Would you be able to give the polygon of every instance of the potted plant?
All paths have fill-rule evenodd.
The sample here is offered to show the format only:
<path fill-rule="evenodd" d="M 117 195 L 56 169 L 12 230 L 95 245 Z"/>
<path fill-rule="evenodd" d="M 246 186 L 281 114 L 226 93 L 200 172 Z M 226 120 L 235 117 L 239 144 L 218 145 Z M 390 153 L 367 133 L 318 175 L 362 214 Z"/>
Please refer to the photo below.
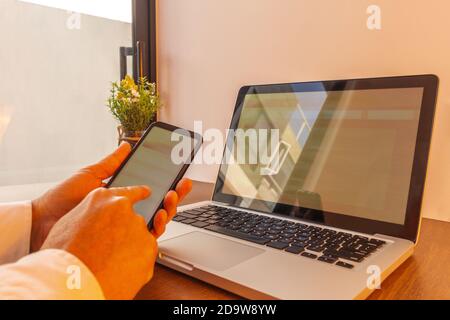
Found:
<path fill-rule="evenodd" d="M 131 76 L 127 75 L 120 83 L 112 83 L 111 94 L 107 106 L 115 118 L 119 121 L 120 125 L 118 128 L 119 136 L 119 145 L 122 141 L 126 141 L 133 145 L 139 140 L 144 132 L 152 122 L 156 121 L 156 114 L 161 105 L 159 96 L 156 89 L 156 84 L 148 82 L 146 78 L 141 78 L 137 84 Z"/>

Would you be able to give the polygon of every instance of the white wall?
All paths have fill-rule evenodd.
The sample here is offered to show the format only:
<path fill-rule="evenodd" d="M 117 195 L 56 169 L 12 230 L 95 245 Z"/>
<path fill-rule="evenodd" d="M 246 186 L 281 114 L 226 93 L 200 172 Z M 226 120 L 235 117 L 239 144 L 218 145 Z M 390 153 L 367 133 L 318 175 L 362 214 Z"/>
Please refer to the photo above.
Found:
<path fill-rule="evenodd" d="M 158 19 L 159 58 L 159 84 L 166 107 L 161 113 L 161 119 L 192 129 L 194 120 L 203 120 L 206 127 L 227 128 L 232 115 L 237 91 L 243 85 L 249 84 L 413 74 L 434 73 L 440 77 L 441 85 L 425 197 L 424 214 L 429 217 L 450 221 L 450 147 L 448 141 L 450 133 L 450 42 L 448 38 L 450 27 L 450 2 L 446 0 L 234 0 L 221 1 L 201 0 L 187 1 L 175 0 L 159 0 Z M 382 31 L 369 31 L 366 26 L 366 8 L 372 4 L 380 5 L 382 12 Z M 215 180 L 217 166 L 196 168 L 192 174 L 205 180 Z"/>
<path fill-rule="evenodd" d="M 65 26 L 70 14 L 65 11 L 12 0 L 1 0 L 0 8 L 0 186 L 57 181 L 65 177 L 80 166 L 96 161 L 113 150 L 117 145 L 117 124 L 104 105 L 109 94 L 110 82 L 119 79 L 119 47 L 131 45 L 131 24 L 82 15 L 80 29 L 70 30 Z"/>

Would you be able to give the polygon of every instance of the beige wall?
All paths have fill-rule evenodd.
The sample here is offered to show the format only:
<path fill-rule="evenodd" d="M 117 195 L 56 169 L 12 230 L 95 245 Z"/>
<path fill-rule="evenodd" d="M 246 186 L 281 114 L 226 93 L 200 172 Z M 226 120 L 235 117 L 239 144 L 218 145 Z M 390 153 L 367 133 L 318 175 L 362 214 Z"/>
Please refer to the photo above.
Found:
<path fill-rule="evenodd" d="M 192 129 L 194 120 L 203 120 L 206 127 L 228 128 L 238 88 L 248 84 L 412 74 L 435 73 L 441 78 L 441 84 L 426 191 L 424 210 L 425 216 L 450 221 L 450 147 L 448 142 L 450 134 L 450 42 L 448 36 L 450 28 L 450 2 L 446 0 L 272 0 L 232 0 L 222 1 L 200 0 L 185 1 L 179 0 L 159 0 L 158 16 L 159 20 L 159 84 L 166 106 L 161 115 L 162 119 Z M 366 8 L 374 3 L 381 7 L 382 27 L 381 31 L 369 31 L 366 26 Z M 193 168 L 192 176 L 206 180 L 214 180 L 218 167 Z"/>

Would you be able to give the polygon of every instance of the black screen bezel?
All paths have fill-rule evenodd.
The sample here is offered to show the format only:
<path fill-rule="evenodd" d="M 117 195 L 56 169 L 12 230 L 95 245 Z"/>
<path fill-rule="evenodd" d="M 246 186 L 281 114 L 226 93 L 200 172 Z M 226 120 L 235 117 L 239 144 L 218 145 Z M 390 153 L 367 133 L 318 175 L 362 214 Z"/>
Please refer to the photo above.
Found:
<path fill-rule="evenodd" d="M 245 97 L 248 93 L 283 93 L 296 92 L 331 91 L 400 88 L 409 88 L 420 87 L 424 89 L 419 121 L 407 206 L 404 225 L 402 225 L 328 212 L 334 215 L 333 223 L 323 224 L 332 227 L 341 228 L 369 234 L 382 234 L 407 239 L 416 243 L 421 215 L 421 210 L 432 131 L 433 126 L 439 80 L 436 75 L 418 75 L 416 76 L 405 76 L 374 78 L 338 80 L 262 85 L 244 86 L 239 91 L 230 129 L 237 129 Z M 223 193 L 224 177 L 227 166 L 223 163 L 220 167 L 213 194 L 213 201 L 224 203 L 237 207 L 242 200 L 251 200 L 255 203 L 265 203 L 271 205 L 276 205 L 267 201 L 251 199 Z M 278 203 L 276 212 L 265 212 L 276 215 L 283 215 L 301 207 Z M 233 138 L 230 134 L 225 145 L 230 151 L 233 142 Z M 311 220 L 295 218 L 299 220 L 311 221 Z"/>
<path fill-rule="evenodd" d="M 127 163 L 133 156 L 136 151 L 142 144 L 145 140 L 147 136 L 153 128 L 158 127 L 166 130 L 171 132 L 178 131 L 177 133 L 188 135 L 192 139 L 195 141 L 198 140 L 199 142 L 193 149 L 190 156 L 190 159 L 183 165 L 167 192 L 175 189 L 179 181 L 182 179 L 193 160 L 196 154 L 200 148 L 203 142 L 202 136 L 198 133 L 194 132 L 162 122 L 153 122 L 144 133 L 140 139 L 133 148 L 127 157 L 122 163 L 108 182 L 105 188 L 110 188 L 111 185 Z M 163 207 L 163 198 L 158 208 L 149 221 L 148 225 L 149 229 L 153 229 L 153 220 L 155 215 L 157 211 Z"/>

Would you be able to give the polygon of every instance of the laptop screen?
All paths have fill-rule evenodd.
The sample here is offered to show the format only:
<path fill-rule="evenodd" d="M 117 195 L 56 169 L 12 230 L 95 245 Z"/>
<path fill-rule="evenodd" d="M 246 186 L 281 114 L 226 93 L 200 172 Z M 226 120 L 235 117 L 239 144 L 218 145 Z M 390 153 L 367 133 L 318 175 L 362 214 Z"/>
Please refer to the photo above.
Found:
<path fill-rule="evenodd" d="M 402 225 L 405 221 L 424 87 L 416 87 L 368 89 L 330 90 L 316 85 L 312 91 L 303 90 L 296 92 L 295 86 L 288 92 L 259 92 L 258 86 L 246 93 L 240 106 L 235 130 L 229 133 L 229 142 L 219 176 L 221 180 L 220 193 L 233 196 L 236 206 L 268 212 L 280 212 L 280 205 L 296 208 L 289 214 L 299 217 L 328 223 L 333 220 L 333 214 L 338 214 Z"/>

